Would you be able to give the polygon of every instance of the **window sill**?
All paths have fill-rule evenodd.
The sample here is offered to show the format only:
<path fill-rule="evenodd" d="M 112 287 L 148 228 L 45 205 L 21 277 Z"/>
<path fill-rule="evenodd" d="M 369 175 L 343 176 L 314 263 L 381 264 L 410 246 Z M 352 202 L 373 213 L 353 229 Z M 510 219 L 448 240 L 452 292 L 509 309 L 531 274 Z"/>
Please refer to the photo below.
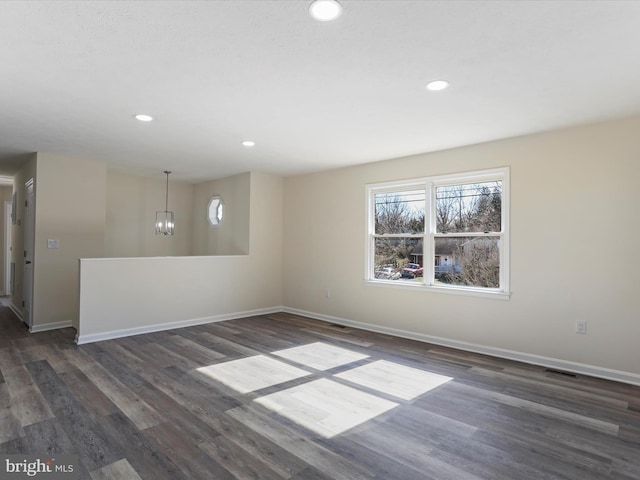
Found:
<path fill-rule="evenodd" d="M 432 293 L 437 293 L 494 299 L 499 300 L 509 300 L 512 292 L 506 292 L 498 290 L 493 290 L 473 288 L 464 288 L 452 286 L 427 285 L 423 283 L 400 282 L 392 280 L 364 280 L 365 286 L 411 290 L 421 290 Z"/>

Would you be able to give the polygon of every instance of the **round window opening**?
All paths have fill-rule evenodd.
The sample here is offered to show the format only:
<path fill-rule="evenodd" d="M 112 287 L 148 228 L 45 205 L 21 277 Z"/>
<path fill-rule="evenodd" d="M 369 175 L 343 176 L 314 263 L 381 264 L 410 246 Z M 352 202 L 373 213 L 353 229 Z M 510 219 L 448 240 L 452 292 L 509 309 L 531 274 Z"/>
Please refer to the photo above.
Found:
<path fill-rule="evenodd" d="M 222 222 L 223 218 L 223 212 L 224 206 L 222 198 L 219 196 L 213 196 L 210 200 L 208 206 L 208 219 L 211 226 L 217 226 Z"/>

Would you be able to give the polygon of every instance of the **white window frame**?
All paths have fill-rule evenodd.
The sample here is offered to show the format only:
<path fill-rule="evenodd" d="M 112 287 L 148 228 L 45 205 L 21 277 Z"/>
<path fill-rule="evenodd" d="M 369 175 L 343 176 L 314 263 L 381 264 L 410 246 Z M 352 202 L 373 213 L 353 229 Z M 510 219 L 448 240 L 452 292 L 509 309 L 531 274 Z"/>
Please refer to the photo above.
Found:
<path fill-rule="evenodd" d="M 509 299 L 510 295 L 510 221 L 510 172 L 508 167 L 418 178 L 406 180 L 371 184 L 366 186 L 367 212 L 365 284 L 410 289 L 422 289 L 426 291 L 504 299 Z M 418 234 L 399 234 L 392 237 L 423 238 L 423 254 L 424 282 L 406 282 L 380 279 L 376 279 L 374 274 L 375 250 L 375 238 L 381 237 L 375 233 L 375 194 L 412 190 L 413 189 L 425 189 L 425 232 Z M 441 186 L 488 182 L 498 180 L 502 182 L 501 208 L 501 232 L 471 232 L 462 234 L 448 234 L 436 232 L 435 200 L 436 188 Z M 435 239 L 449 236 L 491 237 L 500 239 L 500 257 L 499 288 L 492 288 L 435 284 Z"/>
<path fill-rule="evenodd" d="M 210 199 L 207 206 L 207 218 L 209 225 L 213 228 L 218 227 L 222 223 L 224 216 L 224 212 L 225 208 L 223 198 L 219 195 L 213 195 Z M 216 210 L 214 216 L 212 216 L 211 207 L 215 200 L 217 203 Z"/>

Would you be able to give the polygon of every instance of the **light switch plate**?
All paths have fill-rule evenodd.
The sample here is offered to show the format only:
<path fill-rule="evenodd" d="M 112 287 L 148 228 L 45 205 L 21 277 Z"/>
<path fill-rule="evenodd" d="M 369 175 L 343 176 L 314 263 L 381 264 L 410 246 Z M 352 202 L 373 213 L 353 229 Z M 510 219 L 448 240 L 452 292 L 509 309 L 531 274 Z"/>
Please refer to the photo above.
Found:
<path fill-rule="evenodd" d="M 58 239 L 48 239 L 47 242 L 47 248 L 51 249 L 55 249 L 59 248 L 59 243 Z"/>

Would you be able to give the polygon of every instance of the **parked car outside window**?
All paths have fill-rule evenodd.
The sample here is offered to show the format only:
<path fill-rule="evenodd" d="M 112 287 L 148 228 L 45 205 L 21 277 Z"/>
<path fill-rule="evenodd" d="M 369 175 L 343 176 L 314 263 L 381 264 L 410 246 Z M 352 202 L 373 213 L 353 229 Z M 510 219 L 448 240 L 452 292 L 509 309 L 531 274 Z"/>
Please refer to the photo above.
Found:
<path fill-rule="evenodd" d="M 401 273 L 397 271 L 392 267 L 383 267 L 378 270 L 376 270 L 375 274 L 375 278 L 380 279 L 396 280 L 401 277 Z"/>
<path fill-rule="evenodd" d="M 413 263 L 409 263 L 406 267 L 402 269 L 401 276 L 404 278 L 414 278 L 422 276 L 424 271 L 423 267 L 418 264 Z"/>

